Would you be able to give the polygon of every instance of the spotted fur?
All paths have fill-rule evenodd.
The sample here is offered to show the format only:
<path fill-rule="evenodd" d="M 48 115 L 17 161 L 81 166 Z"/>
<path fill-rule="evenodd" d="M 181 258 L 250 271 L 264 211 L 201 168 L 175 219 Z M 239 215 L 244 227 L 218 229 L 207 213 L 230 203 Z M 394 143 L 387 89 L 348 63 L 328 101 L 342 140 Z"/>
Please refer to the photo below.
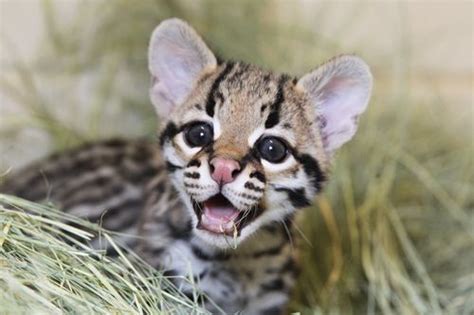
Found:
<path fill-rule="evenodd" d="M 1 186 L 1 191 L 33 200 L 49 200 L 70 213 L 95 221 L 101 220 L 106 228 L 133 235 L 123 239 L 153 266 L 164 270 L 186 294 L 191 294 L 191 287 L 181 276 L 193 279 L 206 297 L 203 302 L 212 313 L 277 314 L 284 311 L 296 277 L 296 252 L 292 231 L 293 219 L 298 209 L 308 206 L 323 187 L 328 178 L 330 163 L 334 151 L 355 134 L 358 116 L 365 110 L 370 94 L 371 77 L 367 66 L 356 56 L 342 56 L 330 61 L 299 79 L 275 73 L 241 62 L 218 62 L 194 30 L 182 21 L 171 19 L 160 24 L 152 35 L 149 53 L 149 66 L 152 76 L 151 99 L 161 120 L 158 142 L 112 140 L 90 144 L 78 149 L 56 155 L 16 173 Z M 240 212 L 234 235 L 218 234 L 200 229 L 200 203 L 220 193 Z M 264 159 L 257 148 L 260 139 L 269 136 L 277 137 L 286 144 L 287 155 L 283 161 L 275 164 Z M 216 156 L 238 161 L 239 170 L 232 182 L 222 185 L 213 180 L 211 160 Z M 192 147 L 186 140 L 186 128 L 194 122 L 203 122 L 212 126 L 213 140 L 203 147 Z"/>

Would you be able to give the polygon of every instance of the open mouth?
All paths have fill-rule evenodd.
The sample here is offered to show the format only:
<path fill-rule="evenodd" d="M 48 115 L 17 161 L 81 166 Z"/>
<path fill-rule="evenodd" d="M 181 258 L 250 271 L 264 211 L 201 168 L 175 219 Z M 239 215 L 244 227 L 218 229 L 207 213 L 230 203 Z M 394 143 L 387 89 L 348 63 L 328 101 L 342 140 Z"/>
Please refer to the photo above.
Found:
<path fill-rule="evenodd" d="M 261 212 L 260 207 L 258 207 L 254 210 L 242 211 L 234 207 L 232 203 L 220 193 L 201 203 L 193 202 L 194 210 L 198 218 L 198 223 L 197 228 L 216 234 L 220 234 L 232 236 L 239 235 L 243 227 L 255 219 Z"/>

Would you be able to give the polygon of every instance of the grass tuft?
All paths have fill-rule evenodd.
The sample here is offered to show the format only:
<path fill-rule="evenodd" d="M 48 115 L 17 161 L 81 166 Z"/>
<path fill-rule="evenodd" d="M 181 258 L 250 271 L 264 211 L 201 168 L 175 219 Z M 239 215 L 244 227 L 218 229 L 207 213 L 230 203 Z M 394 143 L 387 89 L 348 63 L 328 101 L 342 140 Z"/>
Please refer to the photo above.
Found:
<path fill-rule="evenodd" d="M 199 304 L 188 299 L 175 288 L 167 277 L 147 265 L 136 256 L 114 242 L 112 234 L 91 223 L 63 213 L 50 206 L 41 205 L 10 196 L 0 195 L 0 314 L 21 314 L 33 312 L 37 314 L 61 314 L 65 313 L 86 314 L 206 314 Z M 113 259 L 106 256 L 104 251 L 92 249 L 86 241 L 99 234 L 110 243 L 119 254 L 119 259 Z"/>

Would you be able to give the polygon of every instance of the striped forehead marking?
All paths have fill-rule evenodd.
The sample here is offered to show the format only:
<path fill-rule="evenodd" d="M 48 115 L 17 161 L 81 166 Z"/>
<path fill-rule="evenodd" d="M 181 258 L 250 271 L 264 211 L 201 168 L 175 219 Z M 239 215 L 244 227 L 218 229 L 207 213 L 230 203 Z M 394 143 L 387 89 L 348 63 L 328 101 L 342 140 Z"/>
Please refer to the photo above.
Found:
<path fill-rule="evenodd" d="M 221 72 L 213 83 L 207 97 L 206 106 L 206 113 L 211 117 L 213 117 L 215 112 L 215 107 L 216 103 L 215 100 L 217 96 L 217 92 L 221 83 L 232 70 L 235 64 L 231 62 L 227 62 L 224 69 Z"/>

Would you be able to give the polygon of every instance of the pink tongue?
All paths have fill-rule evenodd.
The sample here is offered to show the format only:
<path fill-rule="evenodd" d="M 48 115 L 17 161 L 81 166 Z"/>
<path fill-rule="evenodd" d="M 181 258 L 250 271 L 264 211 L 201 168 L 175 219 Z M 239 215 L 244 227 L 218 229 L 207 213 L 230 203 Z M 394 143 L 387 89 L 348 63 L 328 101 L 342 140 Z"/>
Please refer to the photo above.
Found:
<path fill-rule="evenodd" d="M 204 210 L 204 214 L 207 216 L 215 219 L 228 221 L 234 218 L 235 218 L 236 214 L 238 215 L 238 213 L 234 207 L 230 206 L 211 206 L 205 205 Z"/>
<path fill-rule="evenodd" d="M 232 235 L 234 231 L 235 227 L 235 219 L 239 216 L 239 211 L 233 207 L 231 203 L 224 198 L 213 198 L 204 203 L 204 207 L 201 219 L 201 224 L 203 228 L 214 233 L 223 234 L 228 234 Z"/>

